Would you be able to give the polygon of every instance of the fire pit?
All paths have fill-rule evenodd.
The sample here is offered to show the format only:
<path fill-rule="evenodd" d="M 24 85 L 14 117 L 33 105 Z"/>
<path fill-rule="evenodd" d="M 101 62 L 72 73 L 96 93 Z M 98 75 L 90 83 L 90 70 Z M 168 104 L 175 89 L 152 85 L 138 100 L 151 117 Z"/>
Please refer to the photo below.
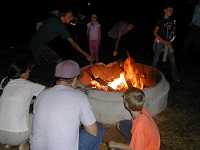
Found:
<path fill-rule="evenodd" d="M 137 87 L 143 90 L 145 94 L 146 99 L 145 106 L 153 117 L 158 114 L 164 110 L 167 106 L 168 94 L 170 87 L 168 82 L 165 78 L 162 72 L 150 66 L 133 62 L 133 60 L 129 57 L 126 61 L 122 63 L 114 62 L 107 65 L 100 63 L 83 67 L 80 71 L 84 73 L 84 77 L 79 78 L 79 86 L 85 89 L 90 103 L 93 109 L 94 114 L 99 122 L 107 124 L 114 124 L 118 121 L 122 119 L 130 119 L 131 117 L 130 113 L 124 108 L 123 100 L 122 97 L 123 93 L 127 88 L 132 86 Z"/>

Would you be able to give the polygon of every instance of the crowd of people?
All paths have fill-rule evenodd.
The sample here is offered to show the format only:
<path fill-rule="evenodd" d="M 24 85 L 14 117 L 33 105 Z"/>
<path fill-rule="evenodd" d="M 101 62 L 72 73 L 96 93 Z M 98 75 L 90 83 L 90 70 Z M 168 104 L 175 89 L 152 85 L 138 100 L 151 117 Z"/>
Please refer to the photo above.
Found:
<path fill-rule="evenodd" d="M 46 149 L 50 150 L 61 149 L 92 150 L 98 150 L 101 143 L 106 132 L 103 124 L 97 121 L 93 112 L 86 93 L 79 88 L 77 88 L 78 82 L 78 78 L 85 75 L 81 73 L 78 63 L 73 60 L 66 60 L 61 62 L 56 65 L 54 76 L 55 85 L 51 87 L 46 87 L 38 83 L 35 83 L 28 80 L 30 71 L 29 68 L 29 62 L 26 56 L 17 57 L 9 67 L 7 77 L 4 78 L 1 83 L 0 112 L 0 143 L 5 144 L 5 148 L 8 149 L 12 146 L 19 146 L 19 150 L 42 150 Z M 126 120 L 120 121 L 117 125 L 118 130 L 127 138 L 128 142 L 125 144 L 112 141 L 109 142 L 108 147 L 112 148 L 129 149 L 147 149 L 151 148 L 159 150 L 160 146 L 160 136 L 158 128 L 156 124 L 146 108 L 143 107 L 145 100 L 145 95 L 143 91 L 137 88 L 131 87 L 124 94 L 124 107 L 132 114 L 132 120 Z M 33 102 L 33 112 L 30 111 L 30 106 Z"/>
<path fill-rule="evenodd" d="M 47 86 L 40 83 L 36 83 L 29 80 L 30 68 L 30 62 L 26 56 L 20 55 L 13 60 L 8 69 L 7 76 L 2 79 L 0 86 L 0 143 L 5 145 L 6 150 L 11 146 L 19 146 L 19 150 L 42 150 L 46 149 L 50 150 L 61 149 L 98 150 L 99 147 L 106 132 L 103 124 L 97 121 L 87 97 L 86 93 L 77 88 L 78 78 L 83 75 L 80 71 L 79 63 L 71 59 L 65 60 L 53 49 L 47 44 L 59 36 L 68 41 L 74 49 L 81 53 L 90 63 L 99 63 L 99 48 L 101 44 L 101 24 L 97 20 L 98 16 L 97 13 L 91 13 L 91 20 L 87 23 L 86 30 L 86 34 L 88 38 L 88 42 L 89 54 L 80 47 L 70 34 L 65 23 L 70 24 L 74 18 L 71 8 L 64 11 L 60 10 L 55 11 L 56 15 L 41 22 L 40 25 L 30 41 L 30 46 L 33 57 L 34 66 L 37 67 L 39 66 L 44 68 L 43 63 L 52 64 L 53 68 L 51 74 L 52 82 L 51 86 Z M 160 135 L 159 130 L 156 124 L 146 108 L 144 107 L 145 95 L 143 91 L 135 87 L 131 87 L 124 92 L 123 99 L 125 109 L 130 112 L 132 119 L 119 121 L 116 126 L 119 131 L 128 141 L 124 143 L 120 143 L 112 140 L 108 141 L 108 148 L 115 149 L 149 149 L 160 150 Z M 171 64 L 171 71 L 173 80 L 180 81 L 179 75 L 177 70 L 172 43 L 175 37 L 176 29 L 176 20 L 171 17 L 173 13 L 173 6 L 168 5 L 163 8 L 164 16 L 158 20 L 153 32 L 155 39 L 153 47 L 154 55 L 152 63 L 152 67 L 157 67 L 161 53 L 163 53 L 163 57 L 162 61 L 166 62 L 168 57 Z M 107 64 L 118 59 L 123 59 L 127 52 L 122 52 L 119 48 L 120 42 L 122 42 L 123 36 L 135 28 L 135 20 L 124 20 L 116 23 L 108 30 L 106 44 L 110 50 L 104 53 L 107 58 Z M 30 111 L 30 104 L 33 104 L 33 112 Z M 199 6 L 197 6 L 196 11 L 199 17 Z M 192 27 L 194 23 L 199 22 L 194 20 L 191 26 Z"/>

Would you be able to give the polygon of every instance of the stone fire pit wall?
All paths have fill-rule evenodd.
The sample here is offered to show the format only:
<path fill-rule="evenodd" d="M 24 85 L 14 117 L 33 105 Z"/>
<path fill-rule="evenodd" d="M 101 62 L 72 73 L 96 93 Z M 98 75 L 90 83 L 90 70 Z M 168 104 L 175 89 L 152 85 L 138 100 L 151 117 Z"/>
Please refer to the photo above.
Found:
<path fill-rule="evenodd" d="M 119 120 L 126 119 L 131 119 L 131 116 L 129 112 L 124 107 L 123 100 L 122 98 L 123 92 L 113 91 L 107 91 L 94 89 L 89 86 L 88 85 L 90 80 L 87 78 L 91 78 L 87 75 L 87 69 L 90 67 L 94 67 L 92 66 L 88 66 L 81 68 L 81 70 L 84 74 L 84 78 L 83 76 L 79 81 L 79 86 L 85 89 L 90 103 L 92 107 L 94 113 L 97 120 L 98 121 L 105 124 L 116 124 Z M 151 67 L 146 65 L 134 63 L 134 68 L 137 68 L 136 72 L 138 72 L 138 76 L 140 76 L 141 75 L 144 79 L 144 84 L 149 88 L 147 88 L 143 90 L 145 94 L 146 99 L 145 106 L 148 110 L 150 112 L 151 116 L 155 116 L 155 115 L 160 113 L 167 107 L 168 95 L 170 87 L 168 82 L 162 72 Z M 118 69 L 116 70 L 118 71 L 111 69 L 115 72 L 119 72 Z M 99 74 L 96 70 L 93 74 L 96 72 Z M 153 85 L 154 81 L 156 83 Z M 117 68 L 115 65 L 114 69 L 115 68 Z"/>

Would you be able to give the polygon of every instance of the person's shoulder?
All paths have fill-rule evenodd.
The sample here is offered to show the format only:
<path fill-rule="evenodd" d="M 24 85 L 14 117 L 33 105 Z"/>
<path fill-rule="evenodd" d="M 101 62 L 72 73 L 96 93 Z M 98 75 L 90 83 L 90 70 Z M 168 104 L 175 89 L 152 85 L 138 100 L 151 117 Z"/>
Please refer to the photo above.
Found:
<path fill-rule="evenodd" d="M 90 26 L 91 25 L 91 21 L 87 23 L 87 26 Z"/>
<path fill-rule="evenodd" d="M 48 18 L 42 22 L 44 23 L 53 22 L 51 23 L 57 22 L 62 19 L 58 18 L 60 17 L 53 16 L 53 17 Z"/>
<path fill-rule="evenodd" d="M 97 21 L 96 23 L 97 27 L 101 26 L 101 24 Z"/>
<path fill-rule="evenodd" d="M 169 20 L 172 21 L 177 20 L 175 18 L 171 17 L 170 16 Z"/>
<path fill-rule="evenodd" d="M 163 17 L 162 17 L 157 20 L 158 21 L 162 21 L 167 20 Z"/>
<path fill-rule="evenodd" d="M 86 91 L 75 89 L 74 88 L 74 93 L 76 96 L 76 97 L 81 99 L 81 101 L 85 100 L 88 101 L 88 98 L 85 92 Z"/>
<path fill-rule="evenodd" d="M 24 83 L 26 83 L 32 86 L 39 86 L 45 88 L 46 86 L 39 83 L 34 82 L 29 80 L 23 79 L 22 79 Z"/>
<path fill-rule="evenodd" d="M 101 25 L 97 20 L 96 23 L 96 24 Z"/>
<path fill-rule="evenodd" d="M 158 25 L 159 24 L 163 22 L 165 22 L 166 19 L 162 17 L 163 18 L 160 18 L 156 21 Z"/>
<path fill-rule="evenodd" d="M 122 20 L 123 21 L 118 21 L 117 24 L 127 24 L 127 22 Z"/>

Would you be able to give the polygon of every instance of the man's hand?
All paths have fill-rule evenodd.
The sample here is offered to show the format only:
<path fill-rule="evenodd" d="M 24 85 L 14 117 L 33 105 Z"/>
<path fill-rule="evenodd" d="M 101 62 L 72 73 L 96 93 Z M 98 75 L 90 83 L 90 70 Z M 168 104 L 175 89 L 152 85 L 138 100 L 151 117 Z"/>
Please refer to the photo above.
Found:
<path fill-rule="evenodd" d="M 88 54 L 85 56 L 88 61 L 92 62 L 93 61 L 91 57 L 92 56 L 89 56 Z"/>
<path fill-rule="evenodd" d="M 118 52 L 117 51 L 113 51 L 113 56 L 116 56 Z"/>

